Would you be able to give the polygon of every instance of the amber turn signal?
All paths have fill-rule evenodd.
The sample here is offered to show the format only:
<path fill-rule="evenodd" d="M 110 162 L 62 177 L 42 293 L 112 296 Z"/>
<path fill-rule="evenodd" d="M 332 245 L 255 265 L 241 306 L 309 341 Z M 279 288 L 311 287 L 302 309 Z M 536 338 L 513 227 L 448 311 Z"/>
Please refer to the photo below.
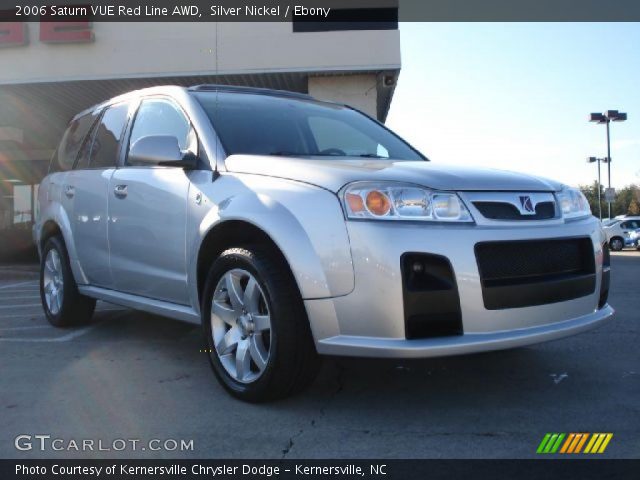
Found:
<path fill-rule="evenodd" d="M 391 208 L 391 202 L 388 196 L 381 192 L 377 190 L 372 190 L 367 194 L 366 199 L 366 205 L 368 210 L 373 214 L 379 216 L 385 216 L 390 212 Z"/>

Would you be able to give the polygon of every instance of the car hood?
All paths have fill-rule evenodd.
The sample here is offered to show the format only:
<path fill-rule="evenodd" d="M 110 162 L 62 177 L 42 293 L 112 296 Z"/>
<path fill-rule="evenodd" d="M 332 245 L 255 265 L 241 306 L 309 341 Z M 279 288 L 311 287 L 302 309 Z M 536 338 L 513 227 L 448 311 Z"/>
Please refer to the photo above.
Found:
<path fill-rule="evenodd" d="M 307 183 L 337 192 L 346 184 L 355 181 L 395 181 L 417 184 L 439 190 L 472 191 L 557 191 L 564 187 L 561 183 L 534 176 L 514 172 L 483 168 L 439 165 L 428 161 L 401 161 L 344 157 L 337 159 L 310 157 L 286 157 L 237 154 L 227 157 L 225 164 L 229 172 L 255 174 L 288 179 Z"/>

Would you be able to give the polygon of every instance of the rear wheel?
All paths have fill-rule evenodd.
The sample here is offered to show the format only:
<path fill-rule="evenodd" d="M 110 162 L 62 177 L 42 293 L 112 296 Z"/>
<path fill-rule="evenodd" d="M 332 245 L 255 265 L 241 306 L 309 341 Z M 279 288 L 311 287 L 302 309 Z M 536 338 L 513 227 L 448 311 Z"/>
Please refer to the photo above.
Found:
<path fill-rule="evenodd" d="M 268 250 L 257 246 L 252 247 L 228 249 L 220 255 L 211 268 L 203 294 L 202 319 L 210 359 L 214 372 L 221 383 L 232 395 L 245 401 L 258 402 L 282 398 L 302 389 L 314 379 L 319 363 L 305 310 L 294 280 L 287 267 Z"/>
<path fill-rule="evenodd" d="M 88 322 L 92 317 L 95 307 L 96 301 L 79 293 L 75 280 L 72 274 L 66 249 L 61 236 L 56 236 L 47 240 L 42 255 L 40 273 L 40 291 L 43 308 L 48 321 L 56 327 L 65 327 L 79 325 Z"/>
<path fill-rule="evenodd" d="M 622 238 L 618 237 L 613 237 L 609 242 L 610 249 L 614 251 L 620 251 L 622 250 L 624 246 L 624 242 Z"/>

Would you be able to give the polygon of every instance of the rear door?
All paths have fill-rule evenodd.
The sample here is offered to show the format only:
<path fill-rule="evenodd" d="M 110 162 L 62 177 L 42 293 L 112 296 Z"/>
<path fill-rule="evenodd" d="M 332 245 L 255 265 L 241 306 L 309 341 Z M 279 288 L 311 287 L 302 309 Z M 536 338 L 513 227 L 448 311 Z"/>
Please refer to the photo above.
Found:
<path fill-rule="evenodd" d="M 108 222 L 109 181 L 115 170 L 121 151 L 121 140 L 128 117 L 129 103 L 119 103 L 110 106 L 105 109 L 99 122 L 95 126 L 89 139 L 83 146 L 75 169 L 68 173 L 62 195 L 73 199 L 73 208 L 72 227 L 78 261 L 85 277 L 83 281 L 96 286 L 112 288 L 113 284 L 109 261 Z"/>
<path fill-rule="evenodd" d="M 153 135 L 171 135 L 177 138 L 181 149 L 196 152 L 197 142 L 191 124 L 180 107 L 170 99 L 162 97 L 152 97 L 143 99 L 134 118 L 123 167 L 118 169 L 111 178 L 109 190 L 111 222 L 109 226 L 111 264 L 116 290 L 185 305 L 189 304 L 187 281 L 186 232 L 187 206 L 189 187 L 189 172 L 177 167 L 138 165 L 130 164 L 127 157 L 129 148 L 141 137 Z"/>
<path fill-rule="evenodd" d="M 41 202 L 40 209 L 44 211 L 50 203 L 59 202 L 64 212 L 64 216 L 69 222 L 69 227 L 73 232 L 73 225 L 75 202 L 75 194 L 72 184 L 69 180 L 73 168 L 86 145 L 90 144 L 92 131 L 100 112 L 95 110 L 79 116 L 70 122 L 56 151 L 51 160 L 48 175 L 41 188 L 39 197 Z M 75 251 L 69 244 L 70 261 L 74 272 L 80 272 L 77 259 L 74 255 Z M 66 238 L 69 242 L 74 240 Z"/>

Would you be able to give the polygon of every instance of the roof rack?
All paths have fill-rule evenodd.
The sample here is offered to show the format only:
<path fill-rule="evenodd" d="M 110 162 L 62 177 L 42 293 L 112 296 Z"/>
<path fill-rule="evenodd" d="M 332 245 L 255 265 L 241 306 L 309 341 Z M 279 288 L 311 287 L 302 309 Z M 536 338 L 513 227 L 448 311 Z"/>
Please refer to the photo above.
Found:
<path fill-rule="evenodd" d="M 214 84 L 203 84 L 194 86 L 188 88 L 189 91 L 214 91 L 236 93 L 245 93 L 250 94 L 274 96 L 307 99 L 314 99 L 310 95 L 302 93 L 281 90 L 242 86 L 222 85 Z"/>

